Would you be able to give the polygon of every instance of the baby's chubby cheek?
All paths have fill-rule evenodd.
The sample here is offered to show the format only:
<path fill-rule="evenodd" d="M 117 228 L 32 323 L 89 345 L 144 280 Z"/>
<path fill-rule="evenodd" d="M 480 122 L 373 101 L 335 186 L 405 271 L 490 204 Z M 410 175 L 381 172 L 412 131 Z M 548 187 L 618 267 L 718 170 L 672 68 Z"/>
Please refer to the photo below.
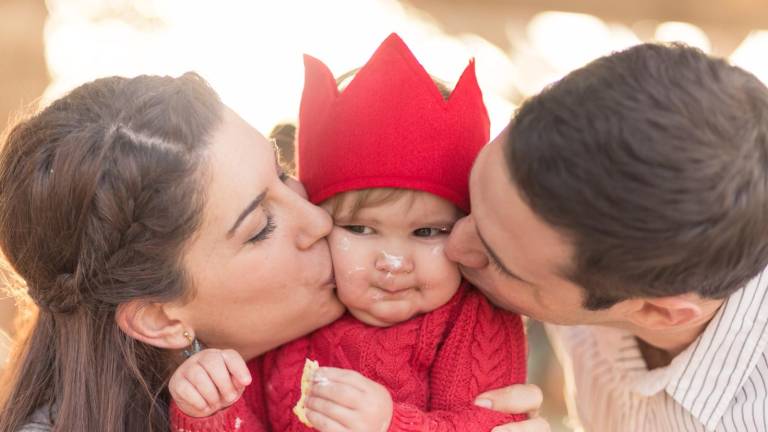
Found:
<path fill-rule="evenodd" d="M 351 249 L 351 241 L 348 234 L 333 232 L 329 238 L 330 248 L 337 288 L 337 293 L 342 301 L 349 300 L 359 295 L 360 286 L 365 285 L 365 276 L 366 268 L 360 260 L 359 254 L 354 254 Z"/>
<path fill-rule="evenodd" d="M 351 240 L 348 234 L 340 233 L 336 233 L 334 228 L 334 232 L 329 237 L 330 250 L 335 274 L 337 281 L 348 278 L 354 274 L 365 270 L 361 263 L 356 261 L 360 258 L 352 252 Z"/>
<path fill-rule="evenodd" d="M 433 298 L 437 299 L 438 302 L 454 294 L 461 282 L 461 274 L 458 265 L 447 258 L 444 253 L 445 243 L 440 244 L 431 246 L 422 256 L 423 263 L 429 263 L 421 269 L 420 275 L 424 290 Z"/>
<path fill-rule="evenodd" d="M 444 244 L 441 244 L 433 246 L 430 249 L 430 254 L 434 257 L 438 258 L 439 257 L 445 257 L 444 250 Z"/>

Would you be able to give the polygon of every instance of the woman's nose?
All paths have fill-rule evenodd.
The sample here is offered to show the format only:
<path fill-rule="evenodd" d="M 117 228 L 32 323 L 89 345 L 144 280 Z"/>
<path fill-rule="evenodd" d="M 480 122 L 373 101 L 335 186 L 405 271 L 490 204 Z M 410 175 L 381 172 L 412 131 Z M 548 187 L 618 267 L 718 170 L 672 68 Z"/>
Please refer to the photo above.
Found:
<path fill-rule="evenodd" d="M 376 255 L 375 268 L 380 271 L 393 274 L 407 274 L 413 272 L 414 268 L 414 264 L 413 259 L 409 256 L 387 251 L 382 251 Z"/>
<path fill-rule="evenodd" d="M 313 204 L 306 199 L 306 193 L 302 185 L 297 181 L 293 180 L 289 180 L 289 186 L 297 193 L 293 200 L 294 204 L 295 220 L 298 225 L 298 231 L 296 237 L 296 245 L 301 250 L 305 250 L 310 248 L 320 240 L 324 238 L 331 232 L 333 225 L 331 217 L 325 210 Z"/>
<path fill-rule="evenodd" d="M 456 222 L 451 232 L 445 251 L 446 256 L 451 260 L 466 267 L 479 269 L 487 266 L 489 263 L 485 250 L 478 236 L 474 221 L 472 215 L 469 215 Z"/>

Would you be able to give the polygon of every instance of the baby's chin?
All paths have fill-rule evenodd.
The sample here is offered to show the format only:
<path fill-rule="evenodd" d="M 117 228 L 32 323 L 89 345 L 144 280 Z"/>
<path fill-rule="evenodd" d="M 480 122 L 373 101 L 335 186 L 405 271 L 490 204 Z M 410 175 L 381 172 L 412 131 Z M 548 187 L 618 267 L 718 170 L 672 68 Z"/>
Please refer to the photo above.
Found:
<path fill-rule="evenodd" d="M 407 321 L 420 314 L 417 308 L 409 302 L 399 301 L 383 301 L 378 304 L 372 306 L 366 309 L 355 308 L 347 306 L 350 313 L 360 321 L 368 325 L 378 327 L 389 327 Z"/>

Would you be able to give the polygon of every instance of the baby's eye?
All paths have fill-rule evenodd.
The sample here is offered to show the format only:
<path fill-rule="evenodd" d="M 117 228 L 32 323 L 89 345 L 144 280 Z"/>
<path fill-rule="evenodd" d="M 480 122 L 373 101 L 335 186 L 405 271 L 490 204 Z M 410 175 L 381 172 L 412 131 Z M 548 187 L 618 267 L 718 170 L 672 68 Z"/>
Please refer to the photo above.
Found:
<path fill-rule="evenodd" d="M 358 234 L 368 235 L 374 233 L 374 230 L 372 228 L 362 225 L 346 225 L 342 226 L 342 228 L 348 231 Z"/>
<path fill-rule="evenodd" d="M 413 231 L 413 235 L 417 237 L 433 237 L 444 234 L 450 234 L 450 228 L 424 228 L 420 228 Z"/>

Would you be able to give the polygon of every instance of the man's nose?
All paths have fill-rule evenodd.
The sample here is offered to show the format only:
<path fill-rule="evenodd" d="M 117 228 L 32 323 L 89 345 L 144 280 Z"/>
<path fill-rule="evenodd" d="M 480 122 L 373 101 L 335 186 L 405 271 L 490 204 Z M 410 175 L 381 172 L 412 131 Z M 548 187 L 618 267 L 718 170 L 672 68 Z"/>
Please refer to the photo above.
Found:
<path fill-rule="evenodd" d="M 469 268 L 482 268 L 488 265 L 488 259 L 483 246 L 477 234 L 474 219 L 471 214 L 456 222 L 451 232 L 445 251 L 447 257 L 452 261 Z"/>

